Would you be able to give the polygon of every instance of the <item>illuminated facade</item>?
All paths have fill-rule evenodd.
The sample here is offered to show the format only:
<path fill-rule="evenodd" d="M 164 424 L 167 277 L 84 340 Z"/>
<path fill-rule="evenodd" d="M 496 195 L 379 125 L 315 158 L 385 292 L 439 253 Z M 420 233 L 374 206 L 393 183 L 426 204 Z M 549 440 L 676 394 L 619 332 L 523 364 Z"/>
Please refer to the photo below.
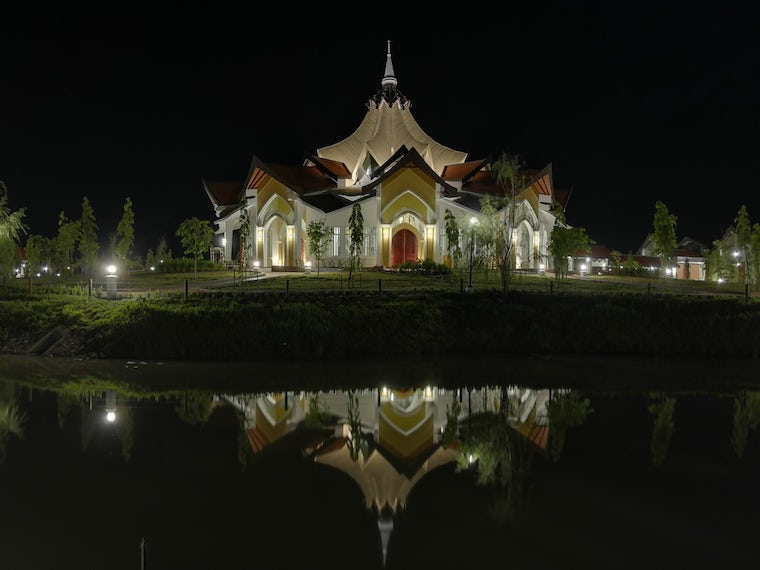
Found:
<path fill-rule="evenodd" d="M 300 165 L 267 164 L 254 155 L 244 182 L 202 182 L 216 213 L 217 247 L 223 247 L 224 260 L 244 260 L 248 266 L 298 269 L 314 261 L 305 232 L 310 222 L 322 220 L 333 231 L 321 265 L 345 266 L 349 258 L 349 220 L 355 203 L 361 208 L 364 232 L 361 260 L 363 267 L 394 267 L 408 261 L 427 260 L 446 263 L 448 248 L 445 227 L 446 210 L 454 215 L 460 230 L 460 249 L 466 251 L 470 219 L 482 220 L 481 202 L 484 197 L 498 197 L 504 193 L 496 181 L 492 159 L 468 160 L 467 153 L 443 146 L 427 135 L 411 115 L 411 101 L 397 89 L 389 43 L 381 89 L 367 101 L 367 115 L 353 133 L 341 141 L 308 154 Z M 540 270 L 548 263 L 547 246 L 555 218 L 551 212 L 558 203 L 553 186 L 551 163 L 540 170 L 524 170 L 525 180 L 516 202 L 513 236 L 516 254 L 515 267 L 522 270 Z M 251 226 L 245 256 L 241 255 L 240 230 L 243 206 Z M 498 214 L 506 215 L 506 208 Z"/>

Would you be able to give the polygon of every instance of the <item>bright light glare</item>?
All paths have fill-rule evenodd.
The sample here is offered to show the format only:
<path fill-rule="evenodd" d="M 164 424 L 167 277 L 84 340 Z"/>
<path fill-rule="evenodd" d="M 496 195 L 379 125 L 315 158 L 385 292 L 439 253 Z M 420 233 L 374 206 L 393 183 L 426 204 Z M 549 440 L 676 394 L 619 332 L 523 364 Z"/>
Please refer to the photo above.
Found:
<path fill-rule="evenodd" d="M 116 273 L 116 266 L 114 265 L 110 265 L 106 267 L 106 269 L 107 273 L 112 275 Z"/>
<path fill-rule="evenodd" d="M 116 419 L 116 415 L 114 411 L 108 411 L 106 415 L 106 420 L 111 423 L 113 423 Z"/>

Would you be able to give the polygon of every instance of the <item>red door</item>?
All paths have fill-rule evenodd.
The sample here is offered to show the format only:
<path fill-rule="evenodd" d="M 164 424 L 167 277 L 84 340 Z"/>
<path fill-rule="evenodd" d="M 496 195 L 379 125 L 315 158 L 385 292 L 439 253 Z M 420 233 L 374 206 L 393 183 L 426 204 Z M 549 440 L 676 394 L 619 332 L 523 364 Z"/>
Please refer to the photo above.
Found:
<path fill-rule="evenodd" d="M 392 247 L 391 266 L 401 265 L 406 261 L 417 262 L 417 239 L 412 231 L 405 229 L 401 229 L 392 237 Z"/>

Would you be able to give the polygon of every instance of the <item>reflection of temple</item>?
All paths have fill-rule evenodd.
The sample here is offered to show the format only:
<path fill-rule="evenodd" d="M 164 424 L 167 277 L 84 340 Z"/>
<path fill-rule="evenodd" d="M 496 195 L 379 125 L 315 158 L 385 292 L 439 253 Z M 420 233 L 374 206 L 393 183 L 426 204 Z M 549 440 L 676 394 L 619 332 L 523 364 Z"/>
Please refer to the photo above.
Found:
<path fill-rule="evenodd" d="M 335 432 L 304 451 L 316 462 L 334 467 L 349 475 L 362 490 L 366 507 L 377 511 L 384 562 L 393 526 L 393 517 L 398 510 L 406 507 L 407 498 L 416 484 L 433 469 L 456 460 L 459 451 L 455 445 L 445 446 L 440 442 L 448 420 L 447 413 L 457 400 L 461 406 L 457 424 L 479 413 L 497 413 L 501 404 L 501 387 L 447 390 L 428 387 L 413 389 L 368 389 L 355 392 L 356 402 L 354 413 L 358 414 L 366 447 L 356 460 L 352 459 L 349 443 L 352 436 L 349 418 L 351 414 L 349 392 L 335 391 L 318 394 L 319 405 L 335 420 Z M 220 397 L 244 412 L 246 432 L 252 451 L 257 452 L 285 435 L 305 419 L 315 401 L 314 394 L 301 392 Z M 545 450 L 548 439 L 546 405 L 549 399 L 549 391 L 509 387 L 508 391 L 510 406 L 508 417 L 510 425 L 541 450 Z"/>

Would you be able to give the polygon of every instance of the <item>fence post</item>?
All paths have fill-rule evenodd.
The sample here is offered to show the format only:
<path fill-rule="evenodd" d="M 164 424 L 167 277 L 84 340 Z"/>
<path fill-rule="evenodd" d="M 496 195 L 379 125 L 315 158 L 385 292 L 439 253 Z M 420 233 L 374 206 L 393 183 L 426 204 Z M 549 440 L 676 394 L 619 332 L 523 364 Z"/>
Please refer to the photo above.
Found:
<path fill-rule="evenodd" d="M 286 292 L 285 290 L 286 297 L 288 296 L 289 292 L 289 279 L 286 279 L 285 284 L 286 282 Z"/>
<path fill-rule="evenodd" d="M 551 281 L 549 282 L 550 288 L 550 294 L 553 294 L 553 281 Z"/>
<path fill-rule="evenodd" d="M 189 290 L 188 279 L 185 279 L 185 300 L 188 300 L 189 294 Z"/>
<path fill-rule="evenodd" d="M 647 294 L 651 294 L 651 282 L 648 282 L 647 287 Z"/>
<path fill-rule="evenodd" d="M 90 277 L 88 281 L 88 297 L 90 297 L 92 296 L 93 284 L 93 278 Z"/>
<path fill-rule="evenodd" d="M 382 280 L 380 279 L 378 279 L 378 293 L 381 294 L 382 294 Z"/>

